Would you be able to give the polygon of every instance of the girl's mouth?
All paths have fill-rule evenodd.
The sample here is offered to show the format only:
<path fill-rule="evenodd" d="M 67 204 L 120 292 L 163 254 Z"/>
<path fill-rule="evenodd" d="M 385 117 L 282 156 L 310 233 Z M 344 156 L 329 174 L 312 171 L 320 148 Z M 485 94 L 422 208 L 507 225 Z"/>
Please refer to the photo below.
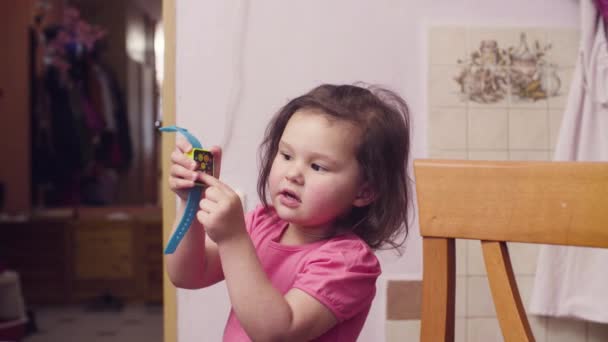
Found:
<path fill-rule="evenodd" d="M 286 190 L 281 191 L 279 194 L 279 199 L 281 203 L 282 204 L 287 207 L 294 208 L 300 205 L 301 201 L 301 200 L 297 195 L 297 194 L 292 191 L 286 189 Z"/>
<path fill-rule="evenodd" d="M 286 190 L 281 191 L 280 194 L 281 195 L 290 198 L 299 202 L 301 202 L 300 198 L 296 195 L 296 193 L 290 190 L 284 189 Z"/>

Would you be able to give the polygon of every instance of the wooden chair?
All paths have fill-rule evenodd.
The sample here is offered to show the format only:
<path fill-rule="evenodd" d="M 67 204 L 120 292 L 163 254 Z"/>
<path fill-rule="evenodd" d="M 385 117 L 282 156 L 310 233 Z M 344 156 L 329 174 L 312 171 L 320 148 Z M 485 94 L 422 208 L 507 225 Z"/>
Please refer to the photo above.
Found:
<path fill-rule="evenodd" d="M 455 238 L 480 240 L 496 312 L 505 341 L 534 341 L 513 273 L 506 242 L 514 242 L 608 248 L 608 163 L 578 162 L 518 162 L 439 160 L 415 160 L 414 165 L 419 213 L 420 231 L 423 238 L 423 292 L 421 322 L 421 341 L 454 341 L 455 289 Z"/>

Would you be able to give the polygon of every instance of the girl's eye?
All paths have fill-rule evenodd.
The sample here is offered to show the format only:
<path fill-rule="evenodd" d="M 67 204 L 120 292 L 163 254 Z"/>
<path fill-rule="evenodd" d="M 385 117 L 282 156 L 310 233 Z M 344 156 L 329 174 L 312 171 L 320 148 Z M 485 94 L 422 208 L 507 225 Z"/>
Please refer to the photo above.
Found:
<path fill-rule="evenodd" d="M 311 168 L 316 171 L 326 171 L 326 168 L 323 167 L 318 164 L 314 163 L 312 165 L 311 163 Z"/>
<path fill-rule="evenodd" d="M 292 157 L 288 154 L 283 152 L 280 152 L 280 153 L 284 160 L 290 160 L 291 158 Z"/>

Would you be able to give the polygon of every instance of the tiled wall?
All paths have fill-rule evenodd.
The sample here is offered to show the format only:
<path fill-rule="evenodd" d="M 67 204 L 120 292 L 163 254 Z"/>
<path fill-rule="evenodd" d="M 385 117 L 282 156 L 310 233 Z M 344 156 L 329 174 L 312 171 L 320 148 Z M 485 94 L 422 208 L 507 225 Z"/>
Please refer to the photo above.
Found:
<path fill-rule="evenodd" d="M 468 241 L 457 241 L 457 259 L 456 304 L 455 342 L 493 342 L 504 341 L 496 317 L 488 283 L 484 268 L 479 245 Z M 388 283 L 387 302 L 386 342 L 419 341 L 420 329 L 421 281 L 412 281 L 395 280 Z M 537 342 L 608 342 L 608 325 L 574 320 L 542 317 L 529 315 L 529 320 Z M 527 304 L 532 288 L 534 274 L 525 274 L 525 269 L 533 270 L 538 249 L 524 244 L 509 244 L 519 290 L 523 301 Z M 467 273 L 465 269 L 471 269 L 472 273 Z"/>
<path fill-rule="evenodd" d="M 435 27 L 429 31 L 429 135 L 430 157 L 441 158 L 499 160 L 551 160 L 574 67 L 578 45 L 578 32 L 570 29 L 554 29 Z M 467 93 L 463 93 L 459 84 L 454 78 L 460 74 L 467 63 L 457 63 L 471 58 L 472 53 L 480 50 L 480 41 L 495 41 L 500 48 L 513 51 L 520 47 L 521 32 L 525 32 L 528 48 L 533 49 L 536 40 L 542 46 L 552 44 L 542 57 L 545 63 L 553 64 L 561 85 L 555 95 L 530 99 L 508 92 L 500 99 L 481 103 Z M 502 336 L 496 319 L 479 242 L 460 240 L 456 244 L 457 264 L 456 297 L 456 341 L 479 342 L 502 341 Z M 387 297 L 388 319 L 386 329 L 387 341 L 415 341 L 419 339 L 420 322 L 410 314 L 402 315 L 399 310 L 414 312 L 419 291 L 397 291 L 390 288 L 416 288 L 415 282 L 389 282 Z M 533 316 L 529 317 L 537 342 L 593 342 L 608 341 L 608 325 L 569 320 Z M 510 243 L 509 247 L 519 289 L 525 306 L 531 295 L 539 247 L 535 245 Z M 402 309 L 393 308 L 399 297 L 410 297 L 409 300 L 400 299 Z"/>
<path fill-rule="evenodd" d="M 578 47 L 578 32 L 570 29 L 517 29 L 513 28 L 499 29 L 451 27 L 436 27 L 429 31 L 429 75 L 428 80 L 430 157 L 497 160 L 550 160 L 556 142 L 561 117 L 566 101 Z M 519 49 L 521 45 L 521 33 L 525 33 L 525 40 L 530 50 L 534 50 L 536 40 L 543 47 L 548 44 L 552 44 L 542 58 L 544 63 L 554 65 L 556 74 L 561 84 L 555 95 L 534 100 L 521 98 L 514 94 L 505 94 L 501 99 L 486 103 L 476 101 L 460 91 L 460 86 L 455 79 L 469 63 L 472 53 L 479 52 L 481 41 L 495 41 L 500 49 Z"/>

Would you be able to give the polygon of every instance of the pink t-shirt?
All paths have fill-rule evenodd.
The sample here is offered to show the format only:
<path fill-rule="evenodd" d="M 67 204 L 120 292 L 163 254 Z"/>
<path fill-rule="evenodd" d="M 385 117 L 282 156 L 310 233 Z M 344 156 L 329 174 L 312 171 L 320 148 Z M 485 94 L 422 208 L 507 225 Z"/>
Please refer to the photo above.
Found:
<path fill-rule="evenodd" d="M 287 223 L 279 218 L 273 209 L 266 209 L 259 205 L 254 211 L 248 213 L 246 217 L 247 228 L 257 252 L 258 257 L 273 286 L 284 294 L 293 288 L 298 288 L 315 298 L 334 314 L 339 323 L 314 341 L 350 342 L 356 340 L 363 326 L 376 291 L 375 282 L 381 271 L 380 265 L 373 252 L 364 241 L 354 234 L 348 234 L 308 244 L 295 246 L 282 245 L 278 242 L 282 234 L 287 227 Z M 250 341 L 232 309 L 224 333 L 224 341 Z"/>

